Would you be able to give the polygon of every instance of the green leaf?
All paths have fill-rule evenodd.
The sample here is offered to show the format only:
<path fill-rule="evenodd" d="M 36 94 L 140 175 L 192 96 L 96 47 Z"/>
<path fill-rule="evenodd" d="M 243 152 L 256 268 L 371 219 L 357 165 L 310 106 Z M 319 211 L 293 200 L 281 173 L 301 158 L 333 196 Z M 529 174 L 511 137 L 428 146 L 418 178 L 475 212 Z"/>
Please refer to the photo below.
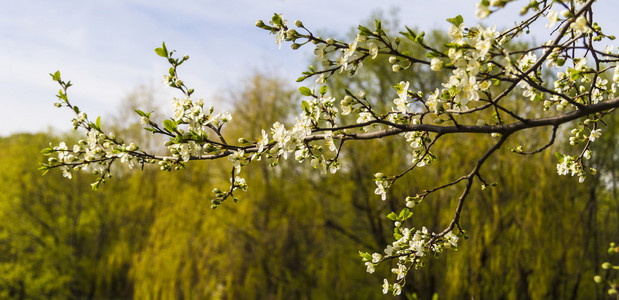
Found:
<path fill-rule="evenodd" d="M 276 12 L 272 18 L 272 22 L 279 27 L 281 27 L 283 23 L 282 24 L 282 20 L 280 16 L 279 16 Z"/>
<path fill-rule="evenodd" d="M 394 212 L 392 212 L 388 214 L 387 217 L 389 219 L 393 221 L 395 221 L 399 218 L 398 217 Z"/>
<path fill-rule="evenodd" d="M 417 36 L 414 31 L 410 29 L 410 28 L 406 26 L 407 31 L 405 32 L 401 32 L 399 33 L 411 40 L 415 40 L 416 36 Z"/>
<path fill-rule="evenodd" d="M 176 132 L 177 130 L 177 124 L 175 121 L 168 119 L 166 120 L 164 120 L 163 123 L 165 129 L 170 132 Z"/>
<path fill-rule="evenodd" d="M 156 54 L 157 54 L 162 57 L 168 58 L 168 52 L 164 42 L 162 43 L 162 47 L 158 48 L 155 49 Z"/>
<path fill-rule="evenodd" d="M 405 216 L 409 213 L 409 209 L 408 208 L 404 208 L 400 213 L 398 217 L 399 220 L 403 220 Z"/>
<path fill-rule="evenodd" d="M 142 117 L 146 116 L 146 114 L 142 111 L 138 109 L 135 110 L 135 111 L 138 115 Z"/>
<path fill-rule="evenodd" d="M 364 35 L 368 36 L 366 35 L 371 35 L 372 33 L 369 29 L 363 26 L 359 25 L 358 27 L 360 34 Z"/>
<path fill-rule="evenodd" d="M 319 91 L 321 95 L 325 95 L 327 93 L 328 89 L 329 88 L 325 85 L 321 87 Z"/>
<path fill-rule="evenodd" d="M 310 113 L 310 108 L 308 102 L 304 101 L 302 101 L 302 107 L 304 112 L 309 115 Z"/>
<path fill-rule="evenodd" d="M 303 86 L 299 88 L 300 93 L 305 96 L 312 96 L 313 94 L 311 90 L 309 88 L 305 87 L 304 87 Z"/>
<path fill-rule="evenodd" d="M 463 22 L 463 17 L 460 15 L 457 16 L 453 18 L 448 18 L 447 21 L 457 27 L 459 27 Z"/>
<path fill-rule="evenodd" d="M 296 82 L 300 82 L 305 80 L 307 78 L 304 76 L 302 76 L 298 78 L 297 77 Z"/>
<path fill-rule="evenodd" d="M 438 57 L 437 53 L 435 52 L 429 52 L 424 55 L 428 58 L 430 58 L 430 59 Z"/>
<path fill-rule="evenodd" d="M 417 43 L 423 43 L 424 35 L 425 37 L 425 32 L 422 31 L 415 39 L 414 41 Z"/>
<path fill-rule="evenodd" d="M 57 71 L 56 72 L 52 74 L 51 72 L 50 75 L 54 81 L 60 81 L 61 77 L 60 78 L 60 73 L 61 72 Z"/>
<path fill-rule="evenodd" d="M 558 152 L 555 152 L 555 157 L 556 155 L 557 159 L 562 160 L 564 157 L 564 155 Z"/>
<path fill-rule="evenodd" d="M 371 261 L 372 259 L 371 255 L 369 253 L 365 252 L 363 252 L 359 251 L 359 254 L 363 261 Z"/>
<path fill-rule="evenodd" d="M 99 129 L 100 131 L 101 127 L 101 118 L 99 115 L 96 120 L 96 125 L 97 129 Z"/>
<path fill-rule="evenodd" d="M 166 54 L 167 56 L 168 51 L 166 47 L 165 42 L 162 42 L 162 48 L 163 50 Z"/>

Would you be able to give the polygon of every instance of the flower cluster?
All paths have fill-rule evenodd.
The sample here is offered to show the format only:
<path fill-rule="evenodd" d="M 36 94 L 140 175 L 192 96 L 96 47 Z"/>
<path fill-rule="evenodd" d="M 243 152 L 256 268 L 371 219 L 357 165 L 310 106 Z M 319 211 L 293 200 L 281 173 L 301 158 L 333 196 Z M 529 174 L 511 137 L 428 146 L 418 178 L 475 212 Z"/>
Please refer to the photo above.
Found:
<path fill-rule="evenodd" d="M 423 266 L 423 258 L 430 254 L 437 255 L 446 249 L 450 248 L 457 249 L 459 236 L 450 231 L 440 234 L 430 233 L 426 227 L 419 229 L 403 227 L 403 223 L 412 217 L 413 213 L 408 208 L 404 208 L 399 214 L 390 213 L 387 217 L 394 222 L 395 227 L 394 234 L 395 241 L 384 249 L 384 255 L 380 253 L 375 253 L 371 254 L 364 252 L 358 252 L 365 264 L 367 273 L 373 273 L 377 265 L 382 262 L 392 260 L 394 261 L 394 267 L 390 270 L 395 276 L 395 280 L 392 285 L 388 279 L 384 279 L 383 292 L 385 294 L 392 290 L 393 295 L 399 295 L 406 282 L 406 274 L 413 268 L 417 269 Z"/>

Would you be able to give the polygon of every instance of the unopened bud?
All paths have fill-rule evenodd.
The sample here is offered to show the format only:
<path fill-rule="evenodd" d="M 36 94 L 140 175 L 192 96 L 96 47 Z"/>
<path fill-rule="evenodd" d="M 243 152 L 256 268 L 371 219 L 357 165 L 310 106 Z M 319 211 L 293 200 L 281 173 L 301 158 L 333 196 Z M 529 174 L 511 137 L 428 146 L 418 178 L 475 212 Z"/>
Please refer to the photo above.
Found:
<path fill-rule="evenodd" d="M 303 27 L 303 23 L 299 20 L 295 20 L 294 25 L 295 23 L 295 26 L 299 27 Z"/>
<path fill-rule="evenodd" d="M 335 43 L 334 39 L 332 38 L 328 38 L 326 41 L 327 44 L 332 45 Z"/>
<path fill-rule="evenodd" d="M 594 282 L 599 283 L 597 284 L 602 283 L 603 280 L 601 276 L 597 275 L 595 275 L 594 278 Z"/>

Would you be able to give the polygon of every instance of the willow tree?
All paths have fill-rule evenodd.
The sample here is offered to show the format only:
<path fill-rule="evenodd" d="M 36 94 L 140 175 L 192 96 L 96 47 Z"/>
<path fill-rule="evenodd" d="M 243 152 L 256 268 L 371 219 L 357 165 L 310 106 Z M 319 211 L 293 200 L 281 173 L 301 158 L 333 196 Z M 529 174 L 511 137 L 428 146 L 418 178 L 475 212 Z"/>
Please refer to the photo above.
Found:
<path fill-rule="evenodd" d="M 92 188 L 97 188 L 112 175 L 112 167 L 119 163 L 138 168 L 146 164 L 157 164 L 163 171 L 185 168 L 191 160 L 213 160 L 225 158 L 229 159 L 229 185 L 213 189 L 212 208 L 229 199 L 237 201 L 239 193 L 248 189 L 242 168 L 257 161 L 275 166 L 284 158 L 308 163 L 322 174 L 335 173 L 347 166 L 340 164 L 342 150 L 364 141 L 393 139 L 409 151 L 408 161 L 395 172 L 374 174 L 375 192 L 383 202 L 389 197 L 389 190 L 419 169 L 432 167 L 442 140 L 449 136 L 461 136 L 459 146 L 476 155 L 471 161 L 450 163 L 468 165 L 468 171 L 415 191 L 401 200 L 401 208 L 387 214 L 395 227 L 393 238 L 380 253 L 360 253 L 368 272 L 372 273 L 378 264 L 393 263 L 393 276 L 384 279 L 383 292 L 400 294 L 409 270 L 421 267 L 426 258 L 456 247 L 466 232 L 461 223 L 461 214 L 472 191 L 494 187 L 493 170 L 487 163 L 491 157 L 506 148 L 518 155 L 532 155 L 542 152 L 554 144 L 560 127 L 567 128 L 570 147 L 556 155 L 558 175 L 570 175 L 583 184 L 597 172 L 588 163 L 593 154 L 592 144 L 601 136 L 605 120 L 619 105 L 619 97 L 615 96 L 619 75 L 619 51 L 605 43 L 615 38 L 606 34 L 595 20 L 595 0 L 532 0 L 522 9 L 523 19 L 513 27 L 499 33 L 494 26 L 466 26 L 461 15 L 450 19 L 449 42 L 439 45 L 425 42 L 423 33 L 408 29 L 396 35 L 388 34 L 377 19 L 374 27 L 358 26 L 357 37 L 350 41 L 316 35 L 299 20 L 290 24 L 279 14 L 274 14 L 269 22 L 257 21 L 256 26 L 275 35 L 277 45 L 290 42 L 292 49 L 312 46 L 320 64 L 305 71 L 297 81 L 316 80 L 310 86 L 298 89 L 304 99 L 295 125 L 287 127 L 278 121 L 257 135 L 231 140 L 223 130 L 233 117 L 231 113 L 219 112 L 203 100 L 192 97 L 194 90 L 182 80 L 179 67 L 190 57 L 178 57 L 163 44 L 154 51 L 171 65 L 163 81 L 179 92 L 179 97 L 173 99 L 173 116 L 160 123 L 151 120 L 151 112 L 137 111 L 146 130 L 166 138 L 167 153 L 154 153 L 112 134 L 107 134 L 99 119 L 91 119 L 69 100 L 67 92 L 72 83 L 62 80 L 59 71 L 50 75 L 61 87 L 56 105 L 75 111 L 74 127 L 85 129 L 85 138 L 72 146 L 62 143 L 44 151 L 51 156 L 42 169 L 60 169 L 67 178 L 76 170 L 87 170 L 99 175 Z M 392 82 L 397 95 L 388 108 L 372 105 L 375 96 L 360 88 L 344 89 L 344 97 L 335 98 L 324 83 L 337 72 L 355 76 L 364 63 L 382 56 L 395 73 L 416 66 L 425 66 L 436 72 L 447 72 L 447 81 L 434 83 L 433 93 L 416 90 L 408 81 Z M 456 188 L 460 190 L 449 218 L 441 220 L 441 229 L 432 233 L 424 226 L 415 229 L 410 224 L 413 209 L 424 201 L 431 201 L 445 188 Z M 535 23 L 545 23 L 552 31 L 550 41 L 520 49 L 511 49 Z M 511 0 L 485 0 L 477 3 L 477 17 L 483 18 L 515 1 Z M 465 137 L 470 134 L 489 135 L 493 141 L 482 149 L 467 144 Z M 545 129 L 547 137 L 541 140 L 526 139 L 527 133 Z M 416 55 L 403 40 L 409 40 L 424 50 L 422 55 Z M 552 74 L 555 79 L 547 81 L 546 73 Z"/>

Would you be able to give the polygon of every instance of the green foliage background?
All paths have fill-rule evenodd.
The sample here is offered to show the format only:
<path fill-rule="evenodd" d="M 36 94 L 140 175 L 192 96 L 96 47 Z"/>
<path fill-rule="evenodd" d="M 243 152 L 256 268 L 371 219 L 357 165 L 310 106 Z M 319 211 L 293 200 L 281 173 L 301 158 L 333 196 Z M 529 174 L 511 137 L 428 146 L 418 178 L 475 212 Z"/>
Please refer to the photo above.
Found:
<path fill-rule="evenodd" d="M 19 134 L 0 138 L 0 299 L 389 299 L 394 297 L 381 294 L 382 277 L 390 276 L 389 266 L 380 266 L 374 275 L 367 274 L 357 254 L 358 250 L 378 252 L 391 241 L 392 226 L 385 215 L 402 207 L 406 196 L 452 180 L 469 171 L 480 152 L 493 144 L 491 138 L 472 135 L 442 140 L 436 165 L 415 171 L 392 189 L 386 202 L 374 195 L 373 172 L 396 173 L 407 166 L 407 146 L 402 137 L 350 144 L 342 159 L 343 167 L 337 175 L 323 176 L 309 166 L 283 160 L 276 169 L 266 163 L 250 165 L 244 175 L 250 188 L 238 204 L 227 203 L 212 211 L 208 200 L 213 186 L 225 186 L 229 170 L 226 162 L 193 163 L 188 169 L 167 174 L 151 168 L 136 172 L 121 170 L 99 192 L 90 191 L 91 176 L 81 173 L 66 181 L 58 171 L 42 176 L 37 169 L 41 151 L 51 140 L 70 139 L 44 134 Z M 605 299 L 605 293 L 591 280 L 604 260 L 607 242 L 617 240 L 619 217 L 617 201 L 617 121 L 608 122 L 592 163 L 602 174 L 579 185 L 576 179 L 556 175 L 555 147 L 535 156 L 520 156 L 503 149 L 481 169 L 486 178 L 499 184 L 482 192 L 478 185 L 468 200 L 461 222 L 471 238 L 461 242 L 460 250 L 429 260 L 425 268 L 410 273 L 402 299 L 432 299 L 571 299 Z M 246 86 L 229 97 L 233 103 L 235 120 L 225 134 L 233 136 L 256 136 L 276 120 L 293 120 L 299 103 L 295 93 L 281 80 L 259 74 L 245 81 Z M 416 67 L 396 74 L 383 67 L 390 65 L 378 60 L 367 65 L 356 81 L 338 77 L 329 83 L 332 91 L 362 88 L 377 99 L 374 105 L 388 107 L 396 94 L 390 85 L 406 78 L 418 89 L 427 90 L 444 75 Z M 412 223 L 438 231 L 451 219 L 459 191 L 459 185 L 433 195 L 416 208 Z M 507 147 L 544 145 L 550 132 L 532 131 L 511 141 Z M 147 141 L 137 125 L 127 124 L 114 130 L 129 140 Z M 145 95 L 137 92 L 126 101 L 143 104 Z"/>

